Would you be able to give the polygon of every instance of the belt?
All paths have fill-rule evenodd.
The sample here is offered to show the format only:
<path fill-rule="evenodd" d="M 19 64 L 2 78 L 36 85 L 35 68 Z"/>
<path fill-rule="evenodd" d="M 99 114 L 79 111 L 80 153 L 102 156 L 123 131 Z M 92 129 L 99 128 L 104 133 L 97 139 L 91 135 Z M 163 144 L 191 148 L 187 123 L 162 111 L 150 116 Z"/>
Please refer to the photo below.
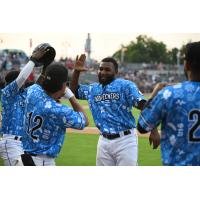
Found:
<path fill-rule="evenodd" d="M 118 134 L 112 134 L 102 133 L 101 135 L 106 138 L 110 140 L 118 138 L 122 136 L 128 135 L 132 133 L 131 132 L 130 130 L 128 130 L 120 132 L 123 134 L 116 133 Z"/>
<path fill-rule="evenodd" d="M 20 136 L 16 136 L 15 135 L 14 140 L 22 141 L 22 137 Z"/>
<path fill-rule="evenodd" d="M 35 154 L 24 151 L 24 154 L 28 154 L 32 156 L 35 156 L 36 158 L 37 154 Z"/>

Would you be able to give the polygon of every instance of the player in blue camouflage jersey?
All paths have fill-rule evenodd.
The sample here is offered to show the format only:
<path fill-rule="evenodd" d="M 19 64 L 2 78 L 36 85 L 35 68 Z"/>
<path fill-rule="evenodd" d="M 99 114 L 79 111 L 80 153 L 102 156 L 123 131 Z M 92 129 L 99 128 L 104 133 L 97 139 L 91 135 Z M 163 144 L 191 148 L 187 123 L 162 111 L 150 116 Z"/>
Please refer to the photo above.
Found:
<path fill-rule="evenodd" d="M 47 67 L 45 74 L 44 82 L 41 85 L 35 84 L 28 89 L 25 107 L 25 113 L 26 117 L 25 122 L 25 135 L 23 139 L 23 144 L 25 152 L 22 156 L 22 158 L 24 165 L 48 166 L 52 165 L 53 167 L 55 164 L 55 159 L 58 155 L 64 142 L 66 128 L 82 129 L 88 125 L 88 119 L 83 109 L 79 104 L 70 89 L 66 87 L 67 82 L 68 78 L 68 71 L 62 64 L 56 63 Z M 68 106 L 59 103 L 60 98 L 64 96 L 71 102 L 72 108 Z"/>
<path fill-rule="evenodd" d="M 136 132 L 136 123 L 131 111 L 133 107 L 135 107 L 141 110 L 146 102 L 142 93 L 138 89 L 135 83 L 122 79 L 116 79 L 115 77 L 118 71 L 118 63 L 112 58 L 106 58 L 101 61 L 98 72 L 99 83 L 95 83 L 88 85 L 78 85 L 79 73 L 86 70 L 83 66 L 85 55 L 81 55 L 82 59 L 82 63 L 77 64 L 73 73 L 71 84 L 71 88 L 78 99 L 83 99 L 87 100 L 95 123 L 100 132 L 100 136 L 97 148 L 96 165 L 103 166 L 137 165 L 138 155 L 138 140 Z"/>
<path fill-rule="evenodd" d="M 1 106 L 1 97 L 2 89 L 3 89 L 5 84 L 1 77 L 0 78 L 0 108 Z M 1 128 L 2 116 L 0 111 L 0 141 L 2 136 Z"/>
<path fill-rule="evenodd" d="M 24 107 L 24 103 L 26 92 L 23 87 L 25 82 L 28 78 L 32 71 L 35 65 L 35 61 L 42 57 L 46 52 L 45 48 L 41 48 L 32 54 L 30 61 L 27 63 L 20 73 L 17 71 L 12 71 L 8 73 L 5 77 L 5 82 L 6 86 L 2 91 L 2 130 L 3 138 L 0 143 L 0 156 L 4 161 L 4 165 L 9 165 L 13 166 L 21 164 L 21 160 L 20 156 L 23 152 L 22 144 L 21 142 L 21 138 L 23 134 L 23 127 Z"/>
<path fill-rule="evenodd" d="M 162 161 L 164 165 L 180 165 L 178 166 L 187 165 L 200 165 L 200 42 L 194 42 L 186 45 L 184 69 L 188 81 L 183 82 L 178 84 L 166 87 L 157 93 L 159 85 L 154 90 L 152 96 L 153 100 L 149 102 L 148 106 L 143 110 L 139 118 L 138 129 L 141 133 L 145 133 L 151 130 L 157 126 L 161 123 L 161 141 Z"/>

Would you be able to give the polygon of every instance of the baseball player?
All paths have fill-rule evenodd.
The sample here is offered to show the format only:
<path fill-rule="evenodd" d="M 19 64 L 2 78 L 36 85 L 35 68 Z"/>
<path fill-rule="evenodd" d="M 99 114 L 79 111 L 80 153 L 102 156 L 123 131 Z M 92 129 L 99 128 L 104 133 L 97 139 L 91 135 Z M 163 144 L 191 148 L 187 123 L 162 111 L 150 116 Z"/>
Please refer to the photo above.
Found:
<path fill-rule="evenodd" d="M 101 166 L 119 166 L 121 165 L 126 166 L 137 165 L 138 155 L 138 140 L 135 127 L 136 129 L 135 119 L 131 112 L 133 106 L 141 110 L 146 102 L 143 95 L 134 83 L 130 81 L 122 79 L 116 79 L 115 77 L 118 71 L 118 63 L 112 58 L 104 58 L 101 62 L 98 71 L 98 75 L 99 83 L 94 83 L 90 85 L 78 85 L 79 76 L 81 71 L 87 71 L 83 66 L 85 55 L 81 55 L 82 59 L 80 57 L 81 62 L 77 63 L 72 76 L 71 87 L 72 90 L 78 99 L 84 99 L 88 100 L 89 106 L 93 116 L 95 124 L 100 131 L 100 136 L 97 148 L 96 165 Z"/>
<path fill-rule="evenodd" d="M 0 156 L 4 161 L 4 165 L 9 166 L 21 165 L 21 159 L 20 155 L 24 152 L 23 151 L 21 140 L 23 133 L 23 127 L 24 107 L 24 103 L 26 92 L 23 88 L 25 82 L 34 68 L 35 64 L 47 51 L 43 46 L 36 51 L 34 51 L 29 61 L 20 73 L 17 71 L 12 71 L 7 74 L 5 78 L 6 85 L 2 92 L 2 130 L 3 138 L 0 142 Z"/>
<path fill-rule="evenodd" d="M 185 61 L 184 66 L 184 70 L 188 81 L 183 82 L 178 84 L 166 87 L 157 93 L 158 85 L 154 90 L 152 95 L 153 99 L 149 103 L 147 107 L 143 110 L 139 118 L 138 125 L 138 129 L 141 133 L 145 133 L 151 130 L 157 126 L 161 123 L 161 141 L 162 161 L 164 165 L 200 165 L 200 42 L 194 42 L 186 45 Z"/>
<path fill-rule="evenodd" d="M 2 90 L 4 87 L 4 82 L 0 77 L 0 105 L 1 103 L 1 98 Z M 0 114 L 0 141 L 2 136 L 1 130 L 2 118 L 1 111 Z"/>
<path fill-rule="evenodd" d="M 66 68 L 62 65 L 58 63 L 54 63 L 56 64 L 49 65 L 46 70 L 44 80 L 41 85 L 35 84 L 28 88 L 25 106 L 25 135 L 23 138 L 23 144 L 25 152 L 22 156 L 22 161 L 25 166 L 29 165 L 44 166 L 55 166 L 55 159 L 58 155 L 60 151 L 64 141 L 66 128 L 84 129 L 83 128 L 88 125 L 88 119 L 83 109 L 79 104 L 70 89 L 65 87 L 67 83 L 68 77 L 68 72 Z M 73 109 L 65 105 L 58 103 L 61 97 L 65 96 L 70 102 L 73 108 Z"/>

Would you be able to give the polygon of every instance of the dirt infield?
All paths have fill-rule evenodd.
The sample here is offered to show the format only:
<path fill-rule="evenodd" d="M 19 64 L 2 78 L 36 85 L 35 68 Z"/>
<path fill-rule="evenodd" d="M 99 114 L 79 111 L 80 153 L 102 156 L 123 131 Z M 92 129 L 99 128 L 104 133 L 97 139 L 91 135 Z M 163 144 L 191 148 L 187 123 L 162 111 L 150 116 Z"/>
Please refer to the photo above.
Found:
<path fill-rule="evenodd" d="M 87 127 L 83 130 L 78 130 L 69 128 L 68 127 L 66 131 L 68 132 L 66 133 L 77 133 L 92 134 L 99 134 L 99 130 L 95 127 Z M 150 135 L 148 134 L 141 134 L 137 132 L 138 136 L 144 137 L 148 137 Z"/>

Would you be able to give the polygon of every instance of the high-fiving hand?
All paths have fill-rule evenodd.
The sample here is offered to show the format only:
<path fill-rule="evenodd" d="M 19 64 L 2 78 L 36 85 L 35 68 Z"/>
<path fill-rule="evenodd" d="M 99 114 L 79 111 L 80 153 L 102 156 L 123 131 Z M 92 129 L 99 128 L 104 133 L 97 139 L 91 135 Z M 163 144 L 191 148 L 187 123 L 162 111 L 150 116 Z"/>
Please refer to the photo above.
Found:
<path fill-rule="evenodd" d="M 82 72 L 83 71 L 87 71 L 88 70 L 84 65 L 86 59 L 86 55 L 85 54 L 81 54 L 80 58 L 77 54 L 74 70 L 75 69 L 77 71 Z"/>

